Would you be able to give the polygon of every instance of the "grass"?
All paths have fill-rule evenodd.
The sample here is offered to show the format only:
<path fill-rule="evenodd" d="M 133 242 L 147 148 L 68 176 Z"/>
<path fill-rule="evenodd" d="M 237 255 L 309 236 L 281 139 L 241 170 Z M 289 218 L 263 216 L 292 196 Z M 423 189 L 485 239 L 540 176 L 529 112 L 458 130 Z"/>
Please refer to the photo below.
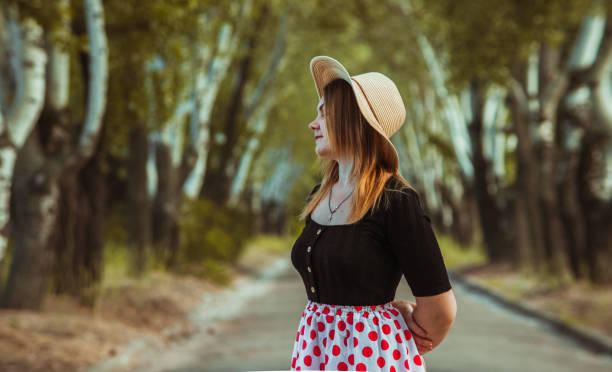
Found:
<path fill-rule="evenodd" d="M 447 269 L 453 269 L 464 266 L 471 265 L 486 264 L 486 257 L 483 251 L 477 243 L 476 243 L 466 247 L 461 245 L 449 237 L 439 234 L 438 233 L 437 238 Z"/>

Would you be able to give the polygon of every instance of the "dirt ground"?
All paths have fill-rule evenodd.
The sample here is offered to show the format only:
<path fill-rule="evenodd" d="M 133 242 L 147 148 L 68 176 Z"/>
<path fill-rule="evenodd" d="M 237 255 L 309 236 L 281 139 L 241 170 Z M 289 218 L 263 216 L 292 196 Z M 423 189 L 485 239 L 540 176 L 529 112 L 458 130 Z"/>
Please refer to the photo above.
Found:
<path fill-rule="evenodd" d="M 584 281 L 578 281 L 567 284 L 561 284 L 552 280 L 544 280 L 529 274 L 515 271 L 507 264 L 487 264 L 473 267 L 465 270 L 460 270 L 464 275 L 482 285 L 495 291 L 512 300 L 524 303 L 545 313 L 550 314 L 567 324 L 583 327 L 602 334 L 608 337 L 612 337 L 612 285 L 594 285 Z"/>
<path fill-rule="evenodd" d="M 0 310 L 0 371 L 74 371 L 83 370 L 97 362 L 113 356 L 132 340 L 150 336 L 166 343 L 189 336 L 194 329 L 185 316 L 201 303 L 202 293 L 220 290 L 218 286 L 195 278 L 174 276 L 163 273 L 152 273 L 143 281 L 125 281 L 115 287 L 105 289 L 96 307 L 92 309 L 81 306 L 73 299 L 66 297 L 48 296 L 43 310 L 39 312 L 32 311 Z"/>

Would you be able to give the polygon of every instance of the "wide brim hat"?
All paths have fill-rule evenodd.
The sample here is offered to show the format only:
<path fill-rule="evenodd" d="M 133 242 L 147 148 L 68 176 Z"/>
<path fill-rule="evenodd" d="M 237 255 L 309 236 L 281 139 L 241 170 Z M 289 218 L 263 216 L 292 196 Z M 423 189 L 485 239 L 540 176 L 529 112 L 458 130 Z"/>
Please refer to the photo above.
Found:
<path fill-rule="evenodd" d="M 375 72 L 364 73 L 359 75 L 351 76 L 343 65 L 333 58 L 326 56 L 317 56 L 310 61 L 310 68 L 315 84 L 319 98 L 323 97 L 323 92 L 326 85 L 334 80 L 339 79 L 347 81 L 351 86 L 361 113 L 370 125 L 385 138 L 387 145 L 383 155 L 387 163 L 393 170 L 397 170 L 399 166 L 399 159 L 397 151 L 390 138 L 404 124 L 406 113 L 404 104 L 398 89 L 391 79 L 381 73 Z"/>

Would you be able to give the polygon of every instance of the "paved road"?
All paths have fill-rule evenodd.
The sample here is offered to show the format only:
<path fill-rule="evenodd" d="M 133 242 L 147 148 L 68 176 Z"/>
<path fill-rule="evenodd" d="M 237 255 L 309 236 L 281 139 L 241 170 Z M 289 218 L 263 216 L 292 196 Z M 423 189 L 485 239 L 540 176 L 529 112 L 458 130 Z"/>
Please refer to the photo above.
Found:
<path fill-rule="evenodd" d="M 425 355 L 429 372 L 456 372 L 553 371 L 561 372 L 594 371 L 612 371 L 612 359 L 600 357 L 579 348 L 570 341 L 534 321 L 514 314 L 463 288 L 457 283 L 452 283 L 458 303 L 458 311 L 455 323 L 444 342 L 433 351 Z M 141 371 L 236 371 L 259 370 L 288 370 L 295 332 L 306 301 L 303 285 L 293 268 L 285 265 L 275 277 L 260 280 L 268 283 L 262 293 L 251 297 L 228 319 L 208 324 L 203 334 L 155 355 L 150 364 L 143 366 Z M 397 293 L 397 298 L 411 299 L 410 291 L 403 280 Z"/>

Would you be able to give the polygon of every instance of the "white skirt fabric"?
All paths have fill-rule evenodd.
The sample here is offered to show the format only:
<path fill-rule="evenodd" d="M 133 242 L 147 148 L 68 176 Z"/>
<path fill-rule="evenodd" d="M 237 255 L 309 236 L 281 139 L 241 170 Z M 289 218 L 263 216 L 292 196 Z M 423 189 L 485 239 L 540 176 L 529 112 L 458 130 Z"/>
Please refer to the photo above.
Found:
<path fill-rule="evenodd" d="M 291 370 L 386 371 L 411 371 L 426 372 L 424 360 L 419 354 L 411 333 L 400 312 L 389 303 L 372 306 L 344 306 L 324 304 L 308 300 L 300 321 L 295 340 L 291 361 Z"/>

